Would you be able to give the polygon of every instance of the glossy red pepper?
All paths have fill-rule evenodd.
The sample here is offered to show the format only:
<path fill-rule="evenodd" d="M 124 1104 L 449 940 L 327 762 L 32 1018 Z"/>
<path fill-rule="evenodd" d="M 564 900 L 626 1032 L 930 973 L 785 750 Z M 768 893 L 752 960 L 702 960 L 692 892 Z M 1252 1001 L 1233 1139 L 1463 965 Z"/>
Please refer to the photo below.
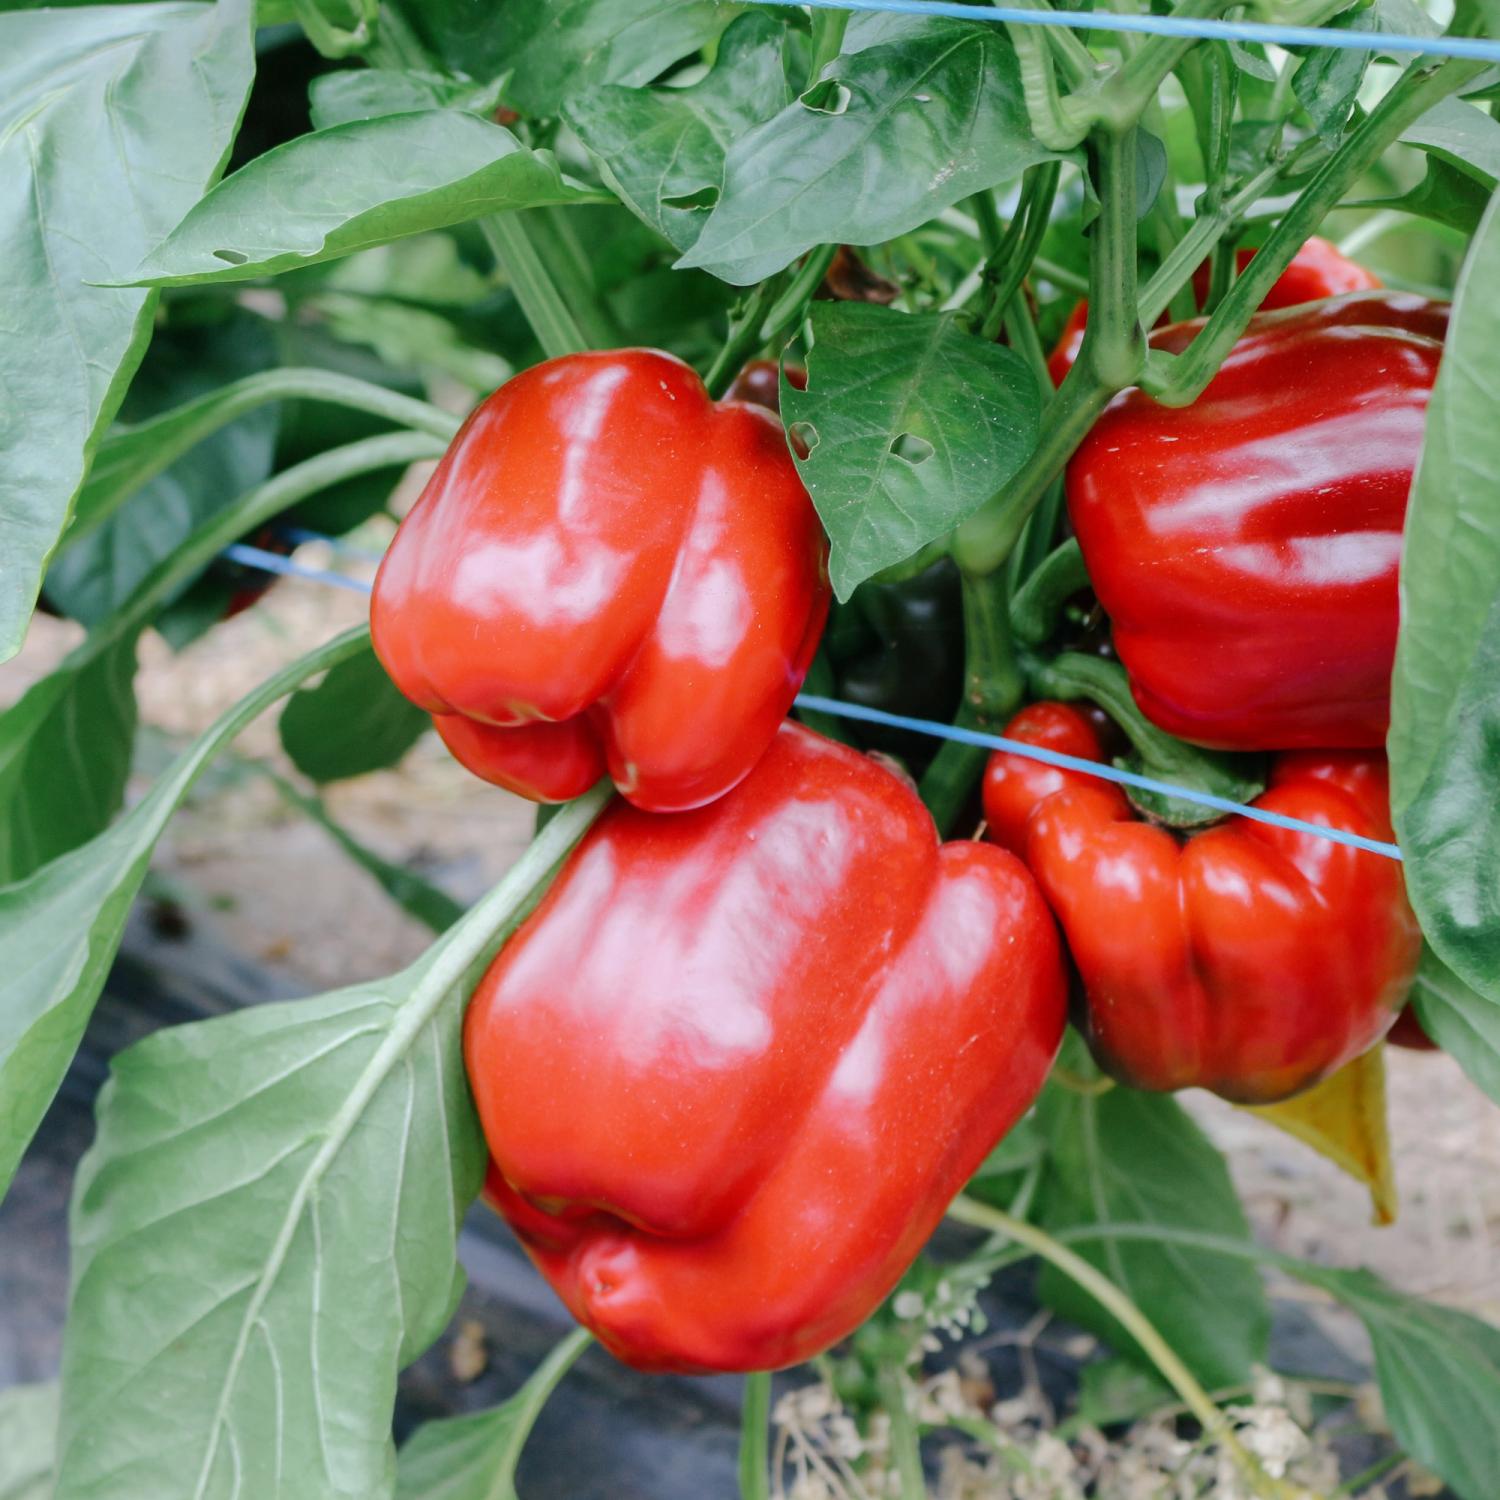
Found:
<path fill-rule="evenodd" d="M 805 675 L 827 612 L 826 542 L 777 420 L 753 404 L 711 402 L 696 374 L 678 359 L 650 350 L 622 350 L 557 358 L 515 376 L 472 413 L 397 533 L 376 580 L 371 619 L 375 649 L 401 692 L 430 713 L 453 754 L 476 774 L 541 802 L 576 796 L 607 772 L 627 798 L 650 811 L 676 811 L 709 802 L 742 779 L 770 741 Z"/>
<path fill-rule="evenodd" d="M 1415 978 L 1421 938 L 1407 901 L 1399 862 L 1315 836 L 1234 818 L 1183 840 L 1138 818 L 1117 785 L 998 752 L 985 772 L 984 801 L 990 836 L 1025 859 L 1061 922 L 1086 995 L 1084 1029 L 1100 1065 L 1123 1083 L 1158 1092 L 1200 1085 L 1236 1102 L 1268 1103 L 1303 1091 L 1373 1045 L 1389 1029 Z M 1307 821 L 1379 839 L 1390 839 L 1385 757 L 1369 753 L 1295 752 L 1274 758 L 1268 790 L 1254 805 Z M 1005 731 L 1010 737 L 1086 759 L 1102 759 L 1097 734 L 1082 713 L 1066 704 L 1038 703 L 1023 710 Z"/>
<path fill-rule="evenodd" d="M 1317 236 L 1308 239 L 1259 305 L 1261 311 L 1274 310 L 1352 292 L 1379 288 L 1382 284 L 1372 272 L 1341 254 L 1331 242 Z M 1080 300 L 1071 312 L 1048 360 L 1048 369 L 1054 385 L 1059 385 L 1077 358 L 1087 320 L 1087 300 Z M 1209 292 L 1210 268 L 1207 261 L 1193 274 L 1192 283 L 1197 307 L 1202 307 Z M 1257 253 L 1253 248 L 1236 251 L 1236 268 L 1241 273 Z"/>
<path fill-rule="evenodd" d="M 1354 748 L 1381 746 L 1389 720 L 1389 687 L 1398 623 L 1397 575 L 1406 505 L 1447 324 L 1447 305 L 1396 292 L 1365 292 L 1256 316 L 1202 396 L 1186 409 L 1168 409 L 1136 389 L 1117 396 L 1079 447 L 1066 473 L 1069 512 L 1096 594 L 1112 622 L 1114 642 L 1142 712 L 1167 732 L 1202 745 L 1231 749 Z M 1201 324 L 1160 329 L 1152 346 L 1180 352 Z"/>
<path fill-rule="evenodd" d="M 488 1191 L 569 1309 L 619 1357 L 638 1368 L 687 1371 L 770 1369 L 805 1360 L 851 1332 L 893 1287 L 968 1176 L 1036 1096 L 1061 1038 L 1066 996 L 1056 930 L 1035 882 L 1010 854 L 976 842 L 942 844 L 915 793 L 869 758 L 788 722 L 747 779 L 711 807 L 663 818 L 616 803 L 595 826 L 481 983 L 466 1016 L 466 1065 L 493 1161 Z"/>

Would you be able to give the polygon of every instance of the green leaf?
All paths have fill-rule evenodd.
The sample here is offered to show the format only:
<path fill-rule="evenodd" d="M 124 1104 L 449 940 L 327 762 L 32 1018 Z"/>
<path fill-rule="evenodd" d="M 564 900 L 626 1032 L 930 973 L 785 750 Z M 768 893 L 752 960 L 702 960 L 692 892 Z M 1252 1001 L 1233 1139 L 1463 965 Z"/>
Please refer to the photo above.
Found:
<path fill-rule="evenodd" d="M 1493 1500 L 1500 1468 L 1500 1330 L 1463 1313 L 1401 1294 L 1367 1270 L 1337 1270 L 1291 1262 L 1286 1267 L 1305 1282 L 1326 1290 L 1362 1319 L 1373 1346 L 1382 1404 L 1395 1437 L 1405 1451 L 1443 1479 L 1462 1500 Z"/>
<path fill-rule="evenodd" d="M 500 91 L 492 86 L 483 89 L 434 74 L 385 68 L 343 68 L 314 77 L 309 88 L 310 116 L 316 130 L 387 115 L 439 109 L 460 109 L 482 115 L 492 114 Z"/>
<path fill-rule="evenodd" d="M 331 671 L 317 687 L 294 693 L 282 713 L 279 725 L 282 745 L 298 770 L 317 783 L 327 783 L 394 766 L 431 725 L 430 717 L 399 694 L 371 649 L 365 649 Z"/>
<path fill-rule="evenodd" d="M 119 1056 L 99 1100 L 97 1139 L 78 1170 L 71 1221 L 73 1289 L 64 1345 L 57 1500 L 158 1500 L 162 1497 L 386 1500 L 396 1484 L 391 1425 L 398 1367 L 417 1357 L 448 1322 L 463 1283 L 454 1253 L 459 1222 L 481 1183 L 487 1153 L 466 1085 L 461 1046 L 463 1000 L 477 971 L 610 796 L 603 785 L 564 809 L 498 886 L 412 966 L 388 979 L 305 1001 L 264 1006 L 156 1034 Z"/>
<path fill-rule="evenodd" d="M 1478 994 L 1444 966 L 1430 948 L 1426 948 L 1410 1000 L 1428 1037 L 1458 1062 L 1467 1076 L 1495 1102 L 1500 1104 L 1500 1005 Z"/>
<path fill-rule="evenodd" d="M 720 190 L 726 152 L 739 137 L 792 102 L 782 63 L 783 27 L 767 13 L 756 12 L 737 18 L 723 34 L 713 70 L 690 87 L 649 90 L 610 85 L 575 95 L 564 108 L 565 117 L 598 162 L 607 182 L 639 217 L 680 250 L 693 244 Z"/>
<path fill-rule="evenodd" d="M 782 268 L 813 245 L 834 242 L 876 244 L 911 230 L 966 197 L 1015 177 L 1030 165 L 1053 157 L 1032 137 L 1015 54 L 1006 33 L 996 26 L 926 19 L 893 40 L 835 60 L 802 98 L 737 140 L 727 154 L 721 196 L 695 244 L 678 264 L 700 266 L 737 285 L 755 282 Z"/>
<path fill-rule="evenodd" d="M 349 632 L 281 671 L 231 709 L 181 756 L 145 797 L 105 833 L 0 890 L 0 1196 L 7 1189 L 19 1160 L 64 1076 L 105 979 L 156 844 L 173 812 L 207 764 L 254 716 L 315 671 L 326 669 L 363 644 L 366 631 Z"/>
<path fill-rule="evenodd" d="M 955 313 L 906 315 L 870 303 L 816 302 L 811 311 L 812 344 L 806 392 L 782 384 L 782 413 L 811 449 L 798 466 L 831 541 L 831 576 L 838 599 L 845 600 L 863 579 L 914 554 L 924 544 L 943 535 L 985 502 L 1019 466 L 1036 442 L 1040 400 L 1034 376 L 1015 352 L 965 334 Z"/>
<path fill-rule="evenodd" d="M 56 670 L 36 683 L 0 717 L 0 886 L 22 879 L 60 855 L 88 841 L 107 827 L 122 803 L 130 767 L 137 717 L 133 688 L 139 627 L 93 637 L 72 652 Z"/>
<path fill-rule="evenodd" d="M 1370 61 L 1381 54 L 1378 47 L 1369 51 L 1340 48 L 1309 48 L 1292 80 L 1293 93 L 1307 112 L 1320 136 L 1330 145 L 1336 145 L 1349 123 Z M 1327 23 L 1329 29 L 1365 34 L 1384 33 L 1435 36 L 1441 30 L 1413 0 L 1375 0 L 1370 4 L 1355 8 Z"/>
<path fill-rule="evenodd" d="M 1041 1194 L 1041 1222 L 1052 1233 L 1082 1225 L 1121 1223 L 1172 1226 L 1248 1240 L 1250 1231 L 1221 1156 L 1173 1098 L 1116 1087 L 1099 1094 L 1076 1093 L 1052 1081 L 1042 1095 L 1039 1118 L 1050 1143 L 1050 1163 Z M 1255 1267 L 1184 1246 L 1103 1239 L 1074 1247 L 1130 1297 L 1209 1388 L 1241 1383 L 1249 1378 L 1251 1365 L 1265 1359 L 1270 1314 Z M 1048 1305 L 1104 1337 L 1117 1351 L 1145 1359 L 1128 1335 L 1084 1292 L 1050 1268 L 1042 1272 L 1040 1295 Z"/>
<path fill-rule="evenodd" d="M 14 1386 L 0 1391 L 0 1500 L 51 1500 L 59 1388 L 54 1383 Z"/>
<path fill-rule="evenodd" d="M 1393 679 L 1390 754 L 1393 818 L 1405 859 L 1407 887 L 1425 934 L 1440 958 L 1464 980 L 1492 1000 L 1500 1000 L 1500 801 L 1494 793 L 1500 766 L 1500 560 L 1500 511 L 1494 503 L 1500 480 L 1500 438 L 1495 425 L 1495 392 L 1500 389 L 1500 307 L 1493 290 L 1500 281 L 1500 213 L 1492 199 L 1460 277 L 1445 354 L 1427 415 L 1426 435 L 1408 506 L 1400 579 L 1402 618 Z"/>
<path fill-rule="evenodd" d="M 396 1500 L 516 1500 L 515 1473 L 524 1443 L 547 1397 L 589 1342 L 590 1335 L 580 1328 L 561 1341 L 515 1395 L 494 1410 L 430 1422 L 420 1428 L 400 1451 Z"/>
<path fill-rule="evenodd" d="M 508 0 L 486 23 L 497 64 L 511 70 L 504 89 L 504 100 L 525 115 L 555 115 L 566 99 L 607 84 L 644 85 L 670 66 L 716 38 L 741 7 L 702 0 L 656 0 L 645 6 L 638 0 Z M 449 11 L 459 8 L 454 0 L 446 0 Z"/>
<path fill-rule="evenodd" d="M 396 904 L 435 933 L 441 934 L 462 916 L 466 908 L 443 891 L 406 867 L 389 862 L 359 841 L 341 824 L 330 815 L 320 799 L 308 795 L 267 766 L 256 767 L 269 779 L 286 802 L 325 830 L 349 857 L 376 880 Z"/>
<path fill-rule="evenodd" d="M 274 407 L 264 406 L 246 413 L 219 429 L 158 474 L 105 517 L 96 511 L 87 530 L 71 529 L 46 576 L 47 600 L 84 625 L 95 626 L 119 608 L 150 572 L 205 520 L 271 474 L 279 416 Z M 132 419 L 159 415 L 195 398 L 216 401 L 223 386 L 274 363 L 274 344 L 264 319 L 240 310 L 219 322 L 164 330 L 154 342 L 126 400 Z M 79 507 L 94 503 L 99 491 L 91 481 L 80 494 Z"/>
<path fill-rule="evenodd" d="M 1476 231 L 1491 197 L 1493 185 L 1456 166 L 1437 154 L 1431 154 L 1423 180 L 1406 193 L 1396 197 L 1359 201 L 1345 206 L 1397 210 L 1420 216 L 1469 236 Z"/>
<path fill-rule="evenodd" d="M 599 201 L 600 195 L 565 178 L 550 153 L 526 149 L 507 129 L 464 113 L 435 110 L 353 122 L 304 135 L 259 156 L 214 188 L 138 266 L 129 285 L 173 285 L 252 279 L 341 256 L 405 236 L 460 223 L 493 212 L 540 205 Z"/>
<path fill-rule="evenodd" d="M 1449 97 L 1430 110 L 1402 136 L 1403 143 L 1416 146 L 1491 187 L 1500 176 L 1500 123 L 1474 104 Z"/>
<path fill-rule="evenodd" d="M 17 650 L 49 558 L 65 525 L 93 446 L 114 414 L 149 336 L 153 300 L 143 293 L 95 286 L 124 272 L 183 215 L 223 167 L 254 72 L 250 5 L 243 0 L 209 5 L 170 3 L 0 14 L 0 303 L 7 309 L 0 358 L 7 440 L 0 472 L 0 551 L 6 560 L 0 599 L 0 660 Z"/>

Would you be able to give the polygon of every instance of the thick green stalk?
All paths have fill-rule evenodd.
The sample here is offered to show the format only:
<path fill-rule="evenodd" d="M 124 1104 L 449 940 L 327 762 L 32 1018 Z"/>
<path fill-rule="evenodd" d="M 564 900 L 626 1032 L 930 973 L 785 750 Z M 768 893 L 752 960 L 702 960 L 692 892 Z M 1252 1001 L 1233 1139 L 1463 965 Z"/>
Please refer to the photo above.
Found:
<path fill-rule="evenodd" d="M 566 301 L 534 244 L 521 210 L 489 215 L 481 221 L 481 230 L 547 357 L 551 358 L 591 348 L 580 321 Z"/>
<path fill-rule="evenodd" d="M 1402 133 L 1428 110 L 1486 70 L 1481 60 L 1417 61 L 1361 123 L 1339 151 L 1327 161 L 1281 219 L 1190 346 L 1178 356 L 1154 350 L 1139 383 L 1154 397 L 1169 407 L 1190 405 L 1209 383 L 1267 293 L 1327 213 Z"/>
<path fill-rule="evenodd" d="M 918 1432 L 907 1404 L 905 1382 L 902 1372 L 896 1365 L 888 1361 L 882 1363 L 876 1378 L 883 1406 L 889 1418 L 892 1455 L 895 1461 L 900 1500 L 926 1500 L 928 1493 L 921 1461 Z"/>
<path fill-rule="evenodd" d="M 741 1410 L 741 1433 L 738 1474 L 741 1500 L 769 1500 L 769 1427 L 771 1376 L 764 1371 L 746 1375 Z"/>
<path fill-rule="evenodd" d="M 1065 601 L 1089 586 L 1090 581 L 1077 538 L 1069 538 L 1048 555 L 1028 576 L 1014 595 L 1011 607 L 1011 624 L 1016 639 L 1028 646 L 1039 646 L 1053 635 Z"/>

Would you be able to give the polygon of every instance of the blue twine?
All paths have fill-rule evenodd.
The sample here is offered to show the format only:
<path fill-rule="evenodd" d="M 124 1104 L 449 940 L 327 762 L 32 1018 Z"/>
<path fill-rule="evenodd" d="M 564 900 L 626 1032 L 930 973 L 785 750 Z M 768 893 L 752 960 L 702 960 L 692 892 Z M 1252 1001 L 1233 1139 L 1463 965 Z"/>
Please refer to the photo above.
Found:
<path fill-rule="evenodd" d="M 843 718 L 901 729 L 927 736 L 1011 753 L 1063 769 L 1174 798 L 1294 832 L 1311 835 L 1396 860 L 1403 859 L 1398 846 L 1335 828 L 1327 827 L 1190 788 L 1175 785 L 1098 762 L 1069 755 L 1005 737 L 943 723 L 914 718 L 852 704 L 815 694 L 801 693 L 794 700 L 794 706 Z M 334 586 L 366 595 L 373 589 L 369 583 L 342 574 L 305 567 L 284 556 L 238 542 L 225 549 L 224 556 L 234 562 L 291 577 Z M 321 534 L 297 531 L 304 540 L 332 541 Z"/>
<path fill-rule="evenodd" d="M 806 5 L 818 9 L 914 15 L 1009 24 L 1013 23 L 1186 38 L 1262 43 L 1285 47 L 1308 46 L 1358 51 L 1408 53 L 1500 63 L 1500 42 L 1476 38 L 1357 32 L 1341 29 L 1149 15 L 1134 15 L 1087 11 L 1034 11 L 1001 6 L 987 7 L 956 3 L 952 0 L 750 0 L 758 4 L 785 9 Z"/>

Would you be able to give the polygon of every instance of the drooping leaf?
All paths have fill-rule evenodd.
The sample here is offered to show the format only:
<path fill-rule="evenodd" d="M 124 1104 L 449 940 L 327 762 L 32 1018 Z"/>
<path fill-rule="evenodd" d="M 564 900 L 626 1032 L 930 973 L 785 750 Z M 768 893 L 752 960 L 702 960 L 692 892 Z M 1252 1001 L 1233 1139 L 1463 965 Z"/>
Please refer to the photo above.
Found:
<path fill-rule="evenodd" d="M 0 355 L 6 437 L 0 481 L 0 660 L 13 654 L 20 642 L 49 557 L 64 527 L 93 448 L 114 414 L 149 336 L 152 299 L 142 292 L 93 285 L 123 275 L 182 216 L 223 167 L 253 75 L 250 0 L 228 0 L 212 6 L 178 3 L 0 13 L 0 304 L 7 308 Z"/>
<path fill-rule="evenodd" d="M 17 1386 L 0 1390 L 0 1500 L 51 1500 L 59 1389 L 54 1383 Z"/>
<path fill-rule="evenodd" d="M 1378 1045 L 1306 1092 L 1276 1104 L 1246 1107 L 1246 1112 L 1258 1116 L 1311 1147 L 1369 1189 L 1376 1224 L 1391 1224 L 1397 1216 L 1397 1197 L 1387 1120 L 1384 1048 Z"/>
<path fill-rule="evenodd" d="M 1349 123 L 1371 59 L 1380 55 L 1378 46 L 1370 51 L 1348 48 L 1310 48 L 1292 79 L 1293 92 L 1326 142 L 1335 146 Z M 1357 6 L 1326 23 L 1331 29 L 1366 34 L 1384 33 L 1433 36 L 1441 30 L 1413 0 L 1374 0 L 1368 5 Z"/>
<path fill-rule="evenodd" d="M 1493 503 L 1500 480 L 1500 438 L 1494 419 L 1496 390 L 1500 390 L 1500 307 L 1493 290 L 1500 281 L 1500 213 L 1492 200 L 1460 277 L 1443 363 L 1427 414 L 1426 435 L 1409 502 L 1400 578 L 1402 620 L 1393 679 L 1390 751 L 1393 817 L 1404 857 L 1408 891 L 1430 944 L 1445 963 L 1490 1000 L 1500 1000 L 1500 800 L 1494 795 L 1500 765 L 1500 553 L 1500 509 Z"/>
<path fill-rule="evenodd" d="M 1429 157 L 1424 178 L 1411 189 L 1399 196 L 1356 201 L 1348 206 L 1395 210 L 1423 217 L 1468 236 L 1473 234 L 1482 219 L 1493 191 L 1493 183 L 1455 165 L 1433 152 Z"/>
<path fill-rule="evenodd" d="M 1039 1116 L 1051 1151 L 1041 1199 L 1041 1220 L 1049 1232 L 1096 1224 L 1162 1225 L 1248 1240 L 1249 1228 L 1221 1156 L 1173 1098 L 1117 1087 L 1100 1094 L 1075 1093 L 1053 1081 L 1043 1094 Z M 1212 1388 L 1245 1382 L 1252 1365 L 1265 1359 L 1269 1314 L 1260 1279 L 1253 1266 L 1175 1244 L 1105 1239 L 1073 1246 L 1130 1297 L 1198 1376 Z M 1099 1334 L 1120 1352 L 1139 1353 L 1130 1337 L 1070 1280 L 1047 1268 L 1039 1285 L 1044 1302 Z"/>
<path fill-rule="evenodd" d="M 1491 185 L 1500 177 L 1500 123 L 1473 103 L 1451 97 L 1442 101 L 1407 130 L 1401 140 L 1445 161 L 1452 166 Z"/>
<path fill-rule="evenodd" d="M 133 685 L 139 627 L 88 640 L 0 716 L 0 886 L 20 880 L 65 852 L 87 842 L 106 827 L 120 807 L 129 773 L 137 716 Z"/>
<path fill-rule="evenodd" d="M 523 1446 L 547 1397 L 589 1341 L 588 1333 L 580 1329 L 567 1336 L 549 1355 L 516 1394 L 496 1409 L 425 1423 L 400 1450 L 396 1500 L 516 1500 L 515 1473 Z"/>
<path fill-rule="evenodd" d="M 1458 1311 L 1400 1293 L 1366 1270 L 1338 1270 L 1294 1262 L 1286 1266 L 1299 1278 L 1330 1293 L 1361 1318 L 1373 1343 L 1381 1402 L 1400 1447 L 1442 1478 L 1462 1500 L 1492 1500 L 1500 1467 L 1500 1329 Z"/>
<path fill-rule="evenodd" d="M 1411 999 L 1423 1028 L 1431 1040 L 1458 1062 L 1468 1077 L 1494 1101 L 1500 1105 L 1500 1005 L 1474 991 L 1447 968 L 1428 947 L 1425 951 Z"/>
<path fill-rule="evenodd" d="M 1035 378 L 1018 354 L 965 333 L 954 314 L 907 315 L 870 303 L 817 302 L 810 313 L 813 338 L 805 392 L 782 383 L 782 412 L 811 450 L 798 466 L 831 541 L 831 577 L 838 597 L 845 600 L 861 580 L 914 554 L 923 544 L 945 534 L 993 495 L 1030 452 L 1037 435 L 1040 404 Z"/>
<path fill-rule="evenodd" d="M 274 458 L 278 412 L 272 404 L 248 411 L 211 434 L 86 530 L 67 536 L 47 575 L 45 589 L 50 602 L 87 626 L 98 624 L 122 605 L 143 579 L 208 517 L 269 476 Z M 216 400 L 224 385 L 266 369 L 274 361 L 274 344 L 264 320 L 245 311 L 214 323 L 159 333 L 126 400 L 125 413 L 135 423 L 169 412 L 196 399 Z M 95 487 L 92 478 L 80 494 L 80 509 Z"/>
<path fill-rule="evenodd" d="M 360 651 L 331 672 L 316 687 L 294 693 L 281 714 L 279 726 L 282 745 L 298 769 L 315 782 L 326 783 L 360 775 L 396 764 L 431 725 L 429 716 L 409 702 L 394 687 L 372 650 Z"/>
<path fill-rule="evenodd" d="M 611 85 L 573 95 L 564 109 L 565 117 L 599 163 L 607 181 L 641 219 L 681 250 L 693 244 L 719 192 L 726 152 L 739 137 L 792 102 L 781 59 L 784 28 L 767 13 L 757 11 L 734 20 L 720 41 L 715 67 L 691 87 L 650 90 Z"/>
<path fill-rule="evenodd" d="M 327 1500 L 330 1495 L 389 1500 L 396 1484 L 391 1425 L 398 1369 L 430 1345 L 452 1313 L 464 1280 L 454 1252 L 460 1220 L 481 1183 L 486 1153 L 464 1074 L 461 1044 L 462 1003 L 480 964 L 609 798 L 605 783 L 563 809 L 503 881 L 419 960 L 392 978 L 300 1002 L 270 1005 L 155 1034 L 118 1057 L 99 1101 L 97 1139 L 79 1167 L 71 1219 L 73 1290 L 64 1341 L 57 1500 L 153 1500 L 187 1494 L 202 1500 Z"/>
<path fill-rule="evenodd" d="M 275 675 L 224 715 L 172 765 L 147 796 L 103 834 L 0 890 L 0 1195 L 8 1188 L 15 1168 L 63 1078 L 103 984 L 155 846 L 173 812 L 211 759 L 254 716 L 312 673 L 335 664 L 363 643 L 364 631 L 344 635 Z"/>
<path fill-rule="evenodd" d="M 728 152 L 720 198 L 681 265 L 700 266 L 735 284 L 750 284 L 784 267 L 812 245 L 834 242 L 875 244 L 911 230 L 962 199 L 1017 176 L 1023 169 L 1052 156 L 1032 137 L 1015 53 L 1005 32 L 996 26 L 924 18 L 894 39 L 836 59 L 798 100 L 737 140 Z"/>
<path fill-rule="evenodd" d="M 478 88 L 452 79 L 411 70 L 375 68 L 341 69 L 319 75 L 309 87 L 310 114 L 314 129 L 323 130 L 355 121 L 368 120 L 387 115 L 437 109 L 463 109 L 483 116 L 493 111 L 499 93 L 495 87 Z"/>
<path fill-rule="evenodd" d="M 720 34 L 741 7 L 707 0 L 656 0 L 644 7 L 639 0 L 511 0 L 485 19 L 497 65 L 510 70 L 503 98 L 522 114 L 539 116 L 555 114 L 568 98 L 606 84 L 643 85 Z M 457 8 L 453 0 L 446 0 L 448 10 Z"/>
<path fill-rule="evenodd" d="M 599 195 L 566 179 L 549 152 L 528 150 L 509 130 L 468 114 L 444 109 L 355 121 L 301 136 L 256 158 L 209 192 L 140 264 L 130 278 L 134 285 L 173 285 L 249 279 L 323 261 L 409 235 L 461 223 L 487 213 L 541 205 L 597 201 Z"/>

